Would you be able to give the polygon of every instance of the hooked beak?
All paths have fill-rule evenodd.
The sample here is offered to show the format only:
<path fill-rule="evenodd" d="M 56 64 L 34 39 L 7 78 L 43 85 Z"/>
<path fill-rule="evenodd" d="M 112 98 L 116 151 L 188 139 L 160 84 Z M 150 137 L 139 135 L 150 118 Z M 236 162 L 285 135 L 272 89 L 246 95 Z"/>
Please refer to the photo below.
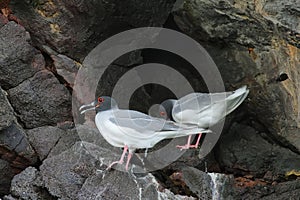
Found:
<path fill-rule="evenodd" d="M 86 112 L 91 110 L 95 110 L 95 105 L 96 107 L 95 102 L 92 102 L 92 103 L 84 105 L 82 105 L 79 109 L 80 112 L 81 110 L 80 114 L 82 114 Z"/>

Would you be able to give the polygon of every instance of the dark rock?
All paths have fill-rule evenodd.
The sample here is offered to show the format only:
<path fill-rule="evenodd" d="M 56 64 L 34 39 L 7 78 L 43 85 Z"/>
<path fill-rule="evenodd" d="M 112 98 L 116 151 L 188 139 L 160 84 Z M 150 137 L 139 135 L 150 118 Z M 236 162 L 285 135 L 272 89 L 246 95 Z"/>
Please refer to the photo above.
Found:
<path fill-rule="evenodd" d="M 19 200 L 11 195 L 7 195 L 3 197 L 3 200 Z"/>
<path fill-rule="evenodd" d="M 7 96 L 7 94 L 0 86 L 0 130 L 2 130 L 10 126 L 14 120 L 16 120 L 13 113 L 13 110 L 6 96 Z"/>
<path fill-rule="evenodd" d="M 78 199 L 98 199 L 96 198 L 105 199 L 137 199 L 139 196 L 139 188 L 137 184 L 132 177 L 126 173 L 118 171 L 111 171 L 104 176 L 104 178 L 100 176 L 93 176 L 87 179 L 81 190 L 78 195 Z"/>
<path fill-rule="evenodd" d="M 77 194 L 81 187 L 85 181 L 85 179 L 94 173 L 97 166 L 97 160 L 90 155 L 88 153 L 80 142 L 78 142 L 72 147 L 57 156 L 53 156 L 45 160 L 40 167 L 41 172 L 44 183 L 50 194 L 56 197 L 64 199 L 76 199 Z"/>
<path fill-rule="evenodd" d="M 7 22 L 8 24 L 8 19 L 2 14 L 0 12 L 0 28 L 6 24 Z"/>
<path fill-rule="evenodd" d="M 152 174 L 141 174 L 135 175 L 130 172 L 126 173 L 118 171 L 111 171 L 109 172 L 99 172 L 91 177 L 87 178 L 84 184 L 78 194 L 78 199 L 98 199 L 96 198 L 105 199 L 178 199 L 176 200 L 185 199 L 195 199 L 189 197 L 180 195 L 176 195 L 169 190 L 165 189 L 161 190 L 161 187 Z"/>
<path fill-rule="evenodd" d="M 148 109 L 150 106 L 150 97 L 149 95 L 143 86 L 142 80 L 138 73 L 131 71 L 131 72 L 135 73 L 135 77 L 137 77 L 138 83 L 141 86 L 136 91 L 132 91 L 132 87 L 129 85 L 123 84 L 120 80 L 121 77 L 128 72 L 131 68 L 115 65 L 114 64 L 109 66 L 109 67 L 104 73 L 102 77 L 99 82 L 96 92 L 97 96 L 101 96 L 105 95 L 114 97 L 118 103 L 118 107 L 125 109 L 131 109 L 141 111 L 147 113 Z M 135 64 L 140 65 L 138 58 Z M 128 94 L 132 94 L 130 98 L 126 98 Z"/>
<path fill-rule="evenodd" d="M 259 186 L 254 187 L 240 188 L 234 188 L 234 191 L 235 195 L 233 199 L 254 199 L 271 200 L 275 199 L 277 200 L 298 199 L 299 199 L 300 189 L 300 180 L 293 180 L 295 181 L 290 181 L 282 183 L 272 186 L 268 185 L 268 186 L 257 187 Z"/>
<path fill-rule="evenodd" d="M 290 30 L 299 31 L 300 23 L 298 19 L 297 21 L 297 15 L 299 18 L 300 10 L 300 6 L 297 0 L 289 0 L 291 1 L 280 2 L 282 1 L 277 1 L 267 2 L 263 4 L 261 3 L 263 2 L 259 2 L 257 6 L 259 14 L 260 13 L 267 13 L 267 17 L 276 24 L 278 24 L 277 23 L 290 29 Z"/>
<path fill-rule="evenodd" d="M 74 108 L 79 107 L 83 104 L 89 103 L 95 99 L 95 96 L 112 96 L 118 103 L 119 108 L 128 109 L 128 108 L 148 113 L 147 112 L 150 106 L 150 97 L 144 87 L 141 78 L 136 70 L 133 69 L 134 66 L 139 66 L 142 62 L 142 58 L 139 51 L 135 51 L 123 55 L 117 59 L 111 64 L 106 68 L 99 66 L 97 60 L 100 56 L 97 54 L 86 59 L 79 73 L 76 78 L 77 86 L 74 90 L 73 97 L 73 102 Z M 134 88 L 129 85 L 124 83 L 122 76 L 129 72 L 135 78 L 136 82 L 139 87 Z M 82 116 L 75 112 L 74 114 L 75 122 L 77 122 L 76 118 L 81 118 Z M 93 121 L 94 117 L 91 118 L 85 115 L 86 121 Z M 97 63 L 96 65 L 91 64 L 89 63 Z M 124 78 L 128 81 L 128 79 Z"/>
<path fill-rule="evenodd" d="M 8 90 L 8 101 L 0 88 L 0 187 L 7 195 L 8 185 L 12 176 L 36 162 L 37 158 L 27 140 L 23 128 L 29 128 L 28 139 L 43 161 L 39 171 L 30 167 L 14 178 L 11 188 L 11 194 L 3 198 L 10 199 L 182 199 L 189 197 L 177 195 L 166 183 L 164 190 L 150 173 L 136 173 L 142 171 L 138 154 L 133 157 L 128 174 L 122 171 L 125 165 L 115 165 L 116 170 L 104 171 L 108 164 L 120 158 L 122 150 L 111 146 L 103 138 L 97 129 L 79 125 L 76 130 L 72 128 L 71 103 L 70 95 L 64 84 L 72 87 L 74 77 L 80 65 L 76 61 L 82 61 L 90 50 L 105 39 L 119 32 L 136 27 L 157 26 L 164 24 L 175 0 L 146 2 L 126 1 L 60 1 L 56 0 L 28 1 L 20 1 L 12 0 L 12 9 L 21 20 L 26 29 L 32 33 L 33 44 L 43 51 L 48 67 L 53 67 L 53 73 L 44 70 L 45 61 L 42 55 L 30 45 L 30 38 L 23 28 L 10 21 L 6 26 L 0 15 L 1 56 L 0 63 L 0 84 L 3 89 Z M 173 164 L 159 172 L 164 173 L 178 168 L 182 170 L 181 182 L 192 192 L 194 197 L 211 199 L 298 199 L 300 191 L 299 182 L 300 145 L 299 140 L 299 79 L 299 7 L 296 0 L 259 2 L 239 1 L 178 1 L 167 23 L 175 17 L 172 26 L 200 42 L 208 50 L 218 66 L 228 91 L 247 84 L 250 89 L 249 97 L 234 120 L 240 121 L 233 124 L 228 134 L 225 127 L 224 134 L 214 152 L 204 159 L 200 155 L 202 151 L 189 150 Z M 164 56 L 168 54 L 135 51 L 115 60 L 98 84 L 96 95 L 110 95 L 120 77 L 137 65 L 150 62 L 164 59 L 173 62 L 176 69 L 188 79 L 197 91 L 205 91 L 206 86 L 186 63 Z M 166 94 L 157 86 L 145 86 L 138 89 L 130 100 L 130 108 L 146 112 L 151 103 L 157 103 L 173 93 Z M 194 168 L 188 168 L 184 165 L 192 165 L 203 170 L 212 169 L 232 174 L 250 178 L 252 184 L 239 186 L 232 183 L 232 177 L 223 174 L 205 173 Z M 87 100 L 94 100 L 94 94 L 86 87 L 77 100 L 72 102 L 75 107 Z M 171 152 L 163 151 L 158 157 L 149 155 L 145 162 L 159 161 L 158 158 L 171 159 L 176 152 L 171 148 Z M 130 88 L 124 85 L 119 95 L 123 98 Z M 75 110 L 73 114 L 77 126 L 77 118 L 84 118 Z M 153 149 L 163 147 L 168 141 L 164 141 Z M 92 124 L 94 113 L 86 124 Z M 247 117 L 241 116 L 240 112 L 247 113 Z M 182 143 L 186 142 L 186 138 L 180 138 Z M 240 125 L 241 120 L 249 125 Z M 46 125 L 58 125 L 53 128 Z"/>
<path fill-rule="evenodd" d="M 37 156 L 36 156 L 34 151 L 30 145 L 26 137 L 25 138 L 25 133 L 21 126 L 14 122 L 6 129 L 0 130 L 0 196 L 7 194 L 9 190 L 10 182 L 14 175 L 18 173 L 30 165 L 35 164 L 37 160 Z"/>
<path fill-rule="evenodd" d="M 86 143 L 90 143 L 103 148 L 111 149 L 113 148 L 102 136 L 98 129 L 95 127 L 95 124 L 93 124 L 94 126 L 89 126 L 85 124 L 81 125 L 82 124 L 78 124 L 76 127 L 76 130 L 81 141 L 85 142 Z M 120 148 L 115 148 L 118 149 Z"/>
<path fill-rule="evenodd" d="M 209 171 L 220 172 L 220 170 L 218 164 L 218 163 L 215 158 L 214 151 L 212 151 L 208 154 L 203 157 L 202 154 L 203 153 L 202 146 L 199 147 L 201 148 L 196 149 L 192 149 L 186 150 L 184 154 L 169 167 L 177 169 L 177 164 L 179 168 L 180 166 L 180 164 L 183 163 L 188 166 L 195 167 L 203 171 Z M 187 137 L 183 138 L 179 144 L 185 144 L 187 141 Z M 193 137 L 194 141 L 194 143 L 197 138 L 195 137 Z M 207 135 L 205 136 L 204 135 L 202 136 L 207 137 Z"/>
<path fill-rule="evenodd" d="M 19 198 L 20 199 L 30 199 L 34 200 L 43 199 L 54 199 L 43 187 L 42 182 L 39 171 L 37 171 L 37 169 L 33 167 L 28 167 L 21 173 L 15 176 L 12 181 L 11 186 L 11 194 L 15 197 Z"/>
<path fill-rule="evenodd" d="M 57 155 L 46 158 L 40 168 L 40 172 L 33 167 L 29 167 L 13 179 L 11 186 L 11 194 L 5 197 L 7 199 L 19 198 L 24 199 L 54 199 L 58 198 L 63 199 L 126 199 L 191 199 L 184 196 L 174 194 L 167 189 L 161 190 L 161 187 L 152 174 L 145 173 L 141 174 L 133 174 L 131 170 L 129 173 L 117 170 L 113 170 L 105 171 L 106 163 L 119 158 L 120 155 L 114 154 L 108 149 L 96 146 L 87 142 L 78 142 L 67 150 Z"/>
<path fill-rule="evenodd" d="M 44 160 L 48 155 L 53 148 L 57 145 L 58 141 L 62 138 L 65 133 L 66 132 L 56 127 L 46 126 L 44 127 L 40 127 L 28 130 L 27 133 L 28 139 L 31 144 L 35 150 L 41 160 Z"/>
<path fill-rule="evenodd" d="M 34 3 L 27 1 L 11 1 L 11 7 L 15 12 L 14 14 L 21 20 L 24 27 L 31 32 L 37 45 L 41 46 L 46 44 L 59 53 L 76 60 L 83 60 L 87 53 L 102 41 L 107 38 L 122 31 L 130 29 L 134 27 L 162 26 L 173 6 L 174 0 L 163 1 L 159 0 L 148 2 L 141 2 L 138 4 L 133 0 L 123 2 L 112 0 L 106 2 L 94 1 L 57 1 L 59 0 L 49 1 L 47 0 L 42 2 L 38 1 Z"/>
<path fill-rule="evenodd" d="M 173 168 L 169 169 L 163 173 L 159 175 L 160 172 L 158 171 L 153 174 L 157 177 L 164 187 L 166 187 L 176 194 L 181 194 L 186 195 L 191 197 L 195 197 L 198 199 L 232 199 L 234 194 L 232 191 L 234 180 L 232 175 L 227 175 L 219 173 L 210 173 L 204 172 L 192 167 L 189 167 L 183 163 L 180 165 L 178 165 Z M 171 171 L 171 175 L 167 174 Z"/>
<path fill-rule="evenodd" d="M 275 142 L 265 140 L 262 136 L 251 127 L 234 123 L 230 130 L 228 134 L 224 135 L 221 140 L 216 152 L 217 159 L 220 163 L 222 168 L 231 173 L 238 174 L 251 174 L 259 177 L 263 177 L 268 171 L 272 171 L 274 177 L 284 177 L 286 173 L 294 169 L 294 170 L 299 169 L 300 165 L 300 155 L 297 154 L 283 147 L 279 146 Z"/>
<path fill-rule="evenodd" d="M 2 196 L 9 193 L 10 186 L 11 180 L 13 177 L 14 176 L 12 168 L 10 167 L 10 163 L 4 160 L 0 159 L 0 196 Z"/>
<path fill-rule="evenodd" d="M 64 121 L 66 122 L 59 123 L 58 122 L 57 127 L 61 129 L 66 131 L 67 130 L 72 129 L 76 126 L 75 125 L 73 121 Z"/>
<path fill-rule="evenodd" d="M 178 1 L 173 11 L 174 19 L 180 30 L 200 42 L 210 54 L 216 63 L 220 71 L 225 84 L 226 88 L 237 87 L 241 85 L 248 85 L 250 89 L 249 100 L 245 102 L 249 111 L 259 123 L 269 132 L 271 136 L 282 142 L 287 147 L 294 151 L 300 152 L 299 133 L 299 74 L 298 59 L 300 55 L 299 46 L 299 29 L 295 29 L 299 23 L 295 22 L 299 7 L 294 5 L 293 0 L 282 3 L 278 1 L 269 2 L 265 4 L 245 1 L 211 1 L 204 0 L 195 2 L 183 1 Z M 277 82 L 276 79 L 283 71 L 290 78 L 282 82 Z"/>
<path fill-rule="evenodd" d="M 280 183 L 274 185 L 268 184 L 261 184 L 258 182 L 253 185 L 245 186 L 237 186 L 233 176 L 224 174 L 212 173 L 205 173 L 194 168 L 188 167 L 182 167 L 182 173 L 181 178 L 188 187 L 201 199 L 267 199 L 280 199 L 298 199 L 300 186 L 300 181 L 298 180 L 291 181 Z"/>
<path fill-rule="evenodd" d="M 78 69 L 82 66 L 79 63 L 66 56 L 59 54 L 57 55 L 51 55 L 52 60 L 53 59 L 57 74 L 58 74 L 64 78 L 64 79 L 70 86 L 71 88 L 74 84 L 75 79 Z"/>
<path fill-rule="evenodd" d="M 21 84 L 16 87 L 9 90 L 9 99 L 16 112 L 19 114 L 20 121 L 24 124 L 26 128 L 33 128 L 45 125 L 52 125 L 64 121 L 71 120 L 71 97 L 69 91 L 61 84 L 59 82 L 52 73 L 45 70 L 42 71 L 38 72 L 31 78 L 25 81 Z"/>
<path fill-rule="evenodd" d="M 76 142 L 80 140 L 80 139 L 75 128 L 73 129 L 65 130 L 60 136 L 59 140 L 57 141 L 55 145 L 51 150 L 49 153 L 48 158 L 52 157 L 53 156 L 58 155 L 63 152 L 67 150 L 73 146 Z"/>
<path fill-rule="evenodd" d="M 195 29 L 199 29 L 197 39 L 201 39 L 201 41 L 207 41 L 212 39 L 223 40 L 227 42 L 233 42 L 245 45 L 253 45 L 255 39 L 259 43 L 267 45 L 270 44 L 271 36 L 267 29 L 273 28 L 258 15 L 247 16 L 250 15 L 242 8 L 238 8 L 238 3 L 234 5 L 234 4 L 228 1 L 211 1 L 203 0 L 195 3 L 178 1 L 173 11 L 175 21 L 179 28 L 190 33 L 196 33 Z M 253 23 L 250 18 L 258 18 L 260 19 L 259 23 Z M 241 28 L 236 29 L 237 26 Z M 244 2 L 240 2 L 241 5 Z M 209 19 L 211 21 L 207 23 Z M 256 30 L 262 30 L 259 32 Z"/>
<path fill-rule="evenodd" d="M 102 170 L 97 169 L 102 166 L 105 162 L 105 169 L 111 159 L 115 160 L 119 159 L 119 155 L 113 154 L 110 150 L 86 143 L 81 142 L 77 142 L 76 144 L 62 153 L 58 155 L 54 155 L 46 159 L 43 163 L 41 167 L 41 171 L 45 185 L 48 189 L 50 193 L 54 196 L 61 198 L 70 199 L 76 199 L 77 196 L 83 185 L 88 177 L 94 176 L 97 171 L 101 172 Z M 111 193 L 112 191 L 117 194 L 105 194 L 105 196 L 110 196 L 111 198 L 115 195 L 119 196 L 123 194 L 117 191 L 114 187 L 121 188 L 122 184 L 118 185 L 111 184 L 108 188 L 111 187 Z M 126 173 L 118 172 L 118 175 L 112 175 L 112 179 L 108 179 L 108 182 L 118 178 L 122 173 L 126 176 Z M 80 196 L 98 195 L 96 193 L 92 194 L 82 194 L 88 191 L 84 191 Z M 125 195 L 132 195 L 132 191 L 130 189 Z M 108 186 L 105 178 L 104 180 L 103 187 Z M 126 182 L 123 176 L 119 177 L 123 179 L 126 184 L 122 186 L 124 186 L 128 183 L 128 179 Z M 89 187 L 93 187 L 89 183 L 85 183 Z M 110 174 L 104 175 L 110 177 L 111 172 L 106 172 Z M 94 181 L 94 178 L 90 178 L 90 179 Z M 101 189 L 101 188 L 98 184 L 98 188 Z"/>
<path fill-rule="evenodd" d="M 213 188 L 211 187 L 211 183 L 212 181 L 209 175 L 206 173 L 191 167 L 187 167 L 182 169 L 182 178 L 183 180 L 192 192 L 193 192 L 201 199 L 212 199 L 213 195 Z"/>
<path fill-rule="evenodd" d="M 231 175 L 224 174 L 218 173 L 208 173 L 208 174 L 211 178 L 212 182 L 211 183 L 213 194 L 212 192 L 213 199 L 234 199 L 234 193 L 232 189 L 234 181 L 234 177 Z"/>
<path fill-rule="evenodd" d="M 25 80 L 33 76 L 38 70 L 44 69 L 45 63 L 42 54 L 30 45 L 30 37 L 23 27 L 13 22 L 9 22 L 0 29 L 0 45 L 1 49 L 0 66 L 0 84 L 2 88 L 6 90 L 10 88 L 14 87 L 21 83 Z"/>
<path fill-rule="evenodd" d="M 21 126 L 15 123 L 14 122 L 11 126 L 6 129 L 0 131 L 0 152 L 1 158 L 6 160 L 11 163 L 11 166 L 16 168 L 19 169 L 23 169 L 30 165 L 35 163 L 37 160 L 36 154 L 30 145 L 26 137 L 25 136 L 25 132 L 21 127 Z"/>

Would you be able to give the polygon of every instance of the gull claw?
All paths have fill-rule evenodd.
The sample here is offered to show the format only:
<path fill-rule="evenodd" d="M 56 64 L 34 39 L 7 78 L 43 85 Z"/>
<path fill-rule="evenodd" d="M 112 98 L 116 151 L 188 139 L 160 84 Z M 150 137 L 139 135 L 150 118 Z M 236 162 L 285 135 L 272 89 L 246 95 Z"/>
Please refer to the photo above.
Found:
<path fill-rule="evenodd" d="M 123 161 L 114 161 L 116 162 L 112 162 L 106 169 L 106 171 L 110 170 L 111 169 L 113 165 L 118 164 L 123 164 Z"/>
<path fill-rule="evenodd" d="M 198 147 L 198 145 L 191 145 L 185 144 L 187 145 L 177 145 L 176 147 L 180 149 L 181 150 L 186 149 L 190 149 L 194 148 L 197 149 Z"/>
<path fill-rule="evenodd" d="M 186 145 L 188 144 L 184 145 L 177 145 L 176 147 L 180 149 L 181 150 L 185 149 L 189 149 L 190 147 L 190 145 Z"/>

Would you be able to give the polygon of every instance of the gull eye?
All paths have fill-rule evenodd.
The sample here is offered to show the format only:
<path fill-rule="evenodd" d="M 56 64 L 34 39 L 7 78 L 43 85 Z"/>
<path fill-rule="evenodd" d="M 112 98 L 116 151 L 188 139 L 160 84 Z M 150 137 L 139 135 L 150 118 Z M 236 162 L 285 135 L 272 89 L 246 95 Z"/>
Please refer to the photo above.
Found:
<path fill-rule="evenodd" d="M 103 103 L 104 102 L 104 98 L 98 97 L 98 103 Z"/>
<path fill-rule="evenodd" d="M 166 114 L 166 113 L 162 111 L 163 112 L 160 112 L 161 117 L 162 116 L 165 116 Z"/>

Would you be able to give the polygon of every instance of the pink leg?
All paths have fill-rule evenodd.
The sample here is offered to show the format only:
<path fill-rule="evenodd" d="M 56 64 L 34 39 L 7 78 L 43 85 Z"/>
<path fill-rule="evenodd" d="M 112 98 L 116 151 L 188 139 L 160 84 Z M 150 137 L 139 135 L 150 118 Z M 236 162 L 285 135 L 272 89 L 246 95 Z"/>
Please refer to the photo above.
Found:
<path fill-rule="evenodd" d="M 128 168 L 131 158 L 132 158 L 132 153 L 129 153 L 127 158 L 126 167 L 125 168 L 127 172 L 128 170 L 129 166 Z"/>
<path fill-rule="evenodd" d="M 122 155 L 119 161 L 112 162 L 107 168 L 106 170 L 109 170 L 113 165 L 118 164 L 123 164 L 125 155 L 128 149 L 128 146 L 126 145 L 125 144 L 124 149 Z M 127 161 L 128 163 L 128 158 Z"/>
<path fill-rule="evenodd" d="M 188 138 L 187 144 L 182 146 L 178 145 L 176 147 L 180 149 L 187 149 L 194 148 L 198 148 L 199 144 L 202 134 L 203 133 L 199 133 L 197 140 L 195 145 L 191 145 L 190 142 L 191 144 L 191 139 L 192 135 L 191 134 Z"/>
<path fill-rule="evenodd" d="M 199 143 L 202 135 L 202 133 L 199 133 L 198 136 L 197 140 L 195 145 L 190 145 L 190 148 L 198 148 Z"/>
<path fill-rule="evenodd" d="M 182 150 L 183 149 L 189 149 L 190 147 L 191 139 L 192 135 L 189 135 L 187 142 L 187 144 L 182 146 L 178 145 L 176 147 Z"/>

